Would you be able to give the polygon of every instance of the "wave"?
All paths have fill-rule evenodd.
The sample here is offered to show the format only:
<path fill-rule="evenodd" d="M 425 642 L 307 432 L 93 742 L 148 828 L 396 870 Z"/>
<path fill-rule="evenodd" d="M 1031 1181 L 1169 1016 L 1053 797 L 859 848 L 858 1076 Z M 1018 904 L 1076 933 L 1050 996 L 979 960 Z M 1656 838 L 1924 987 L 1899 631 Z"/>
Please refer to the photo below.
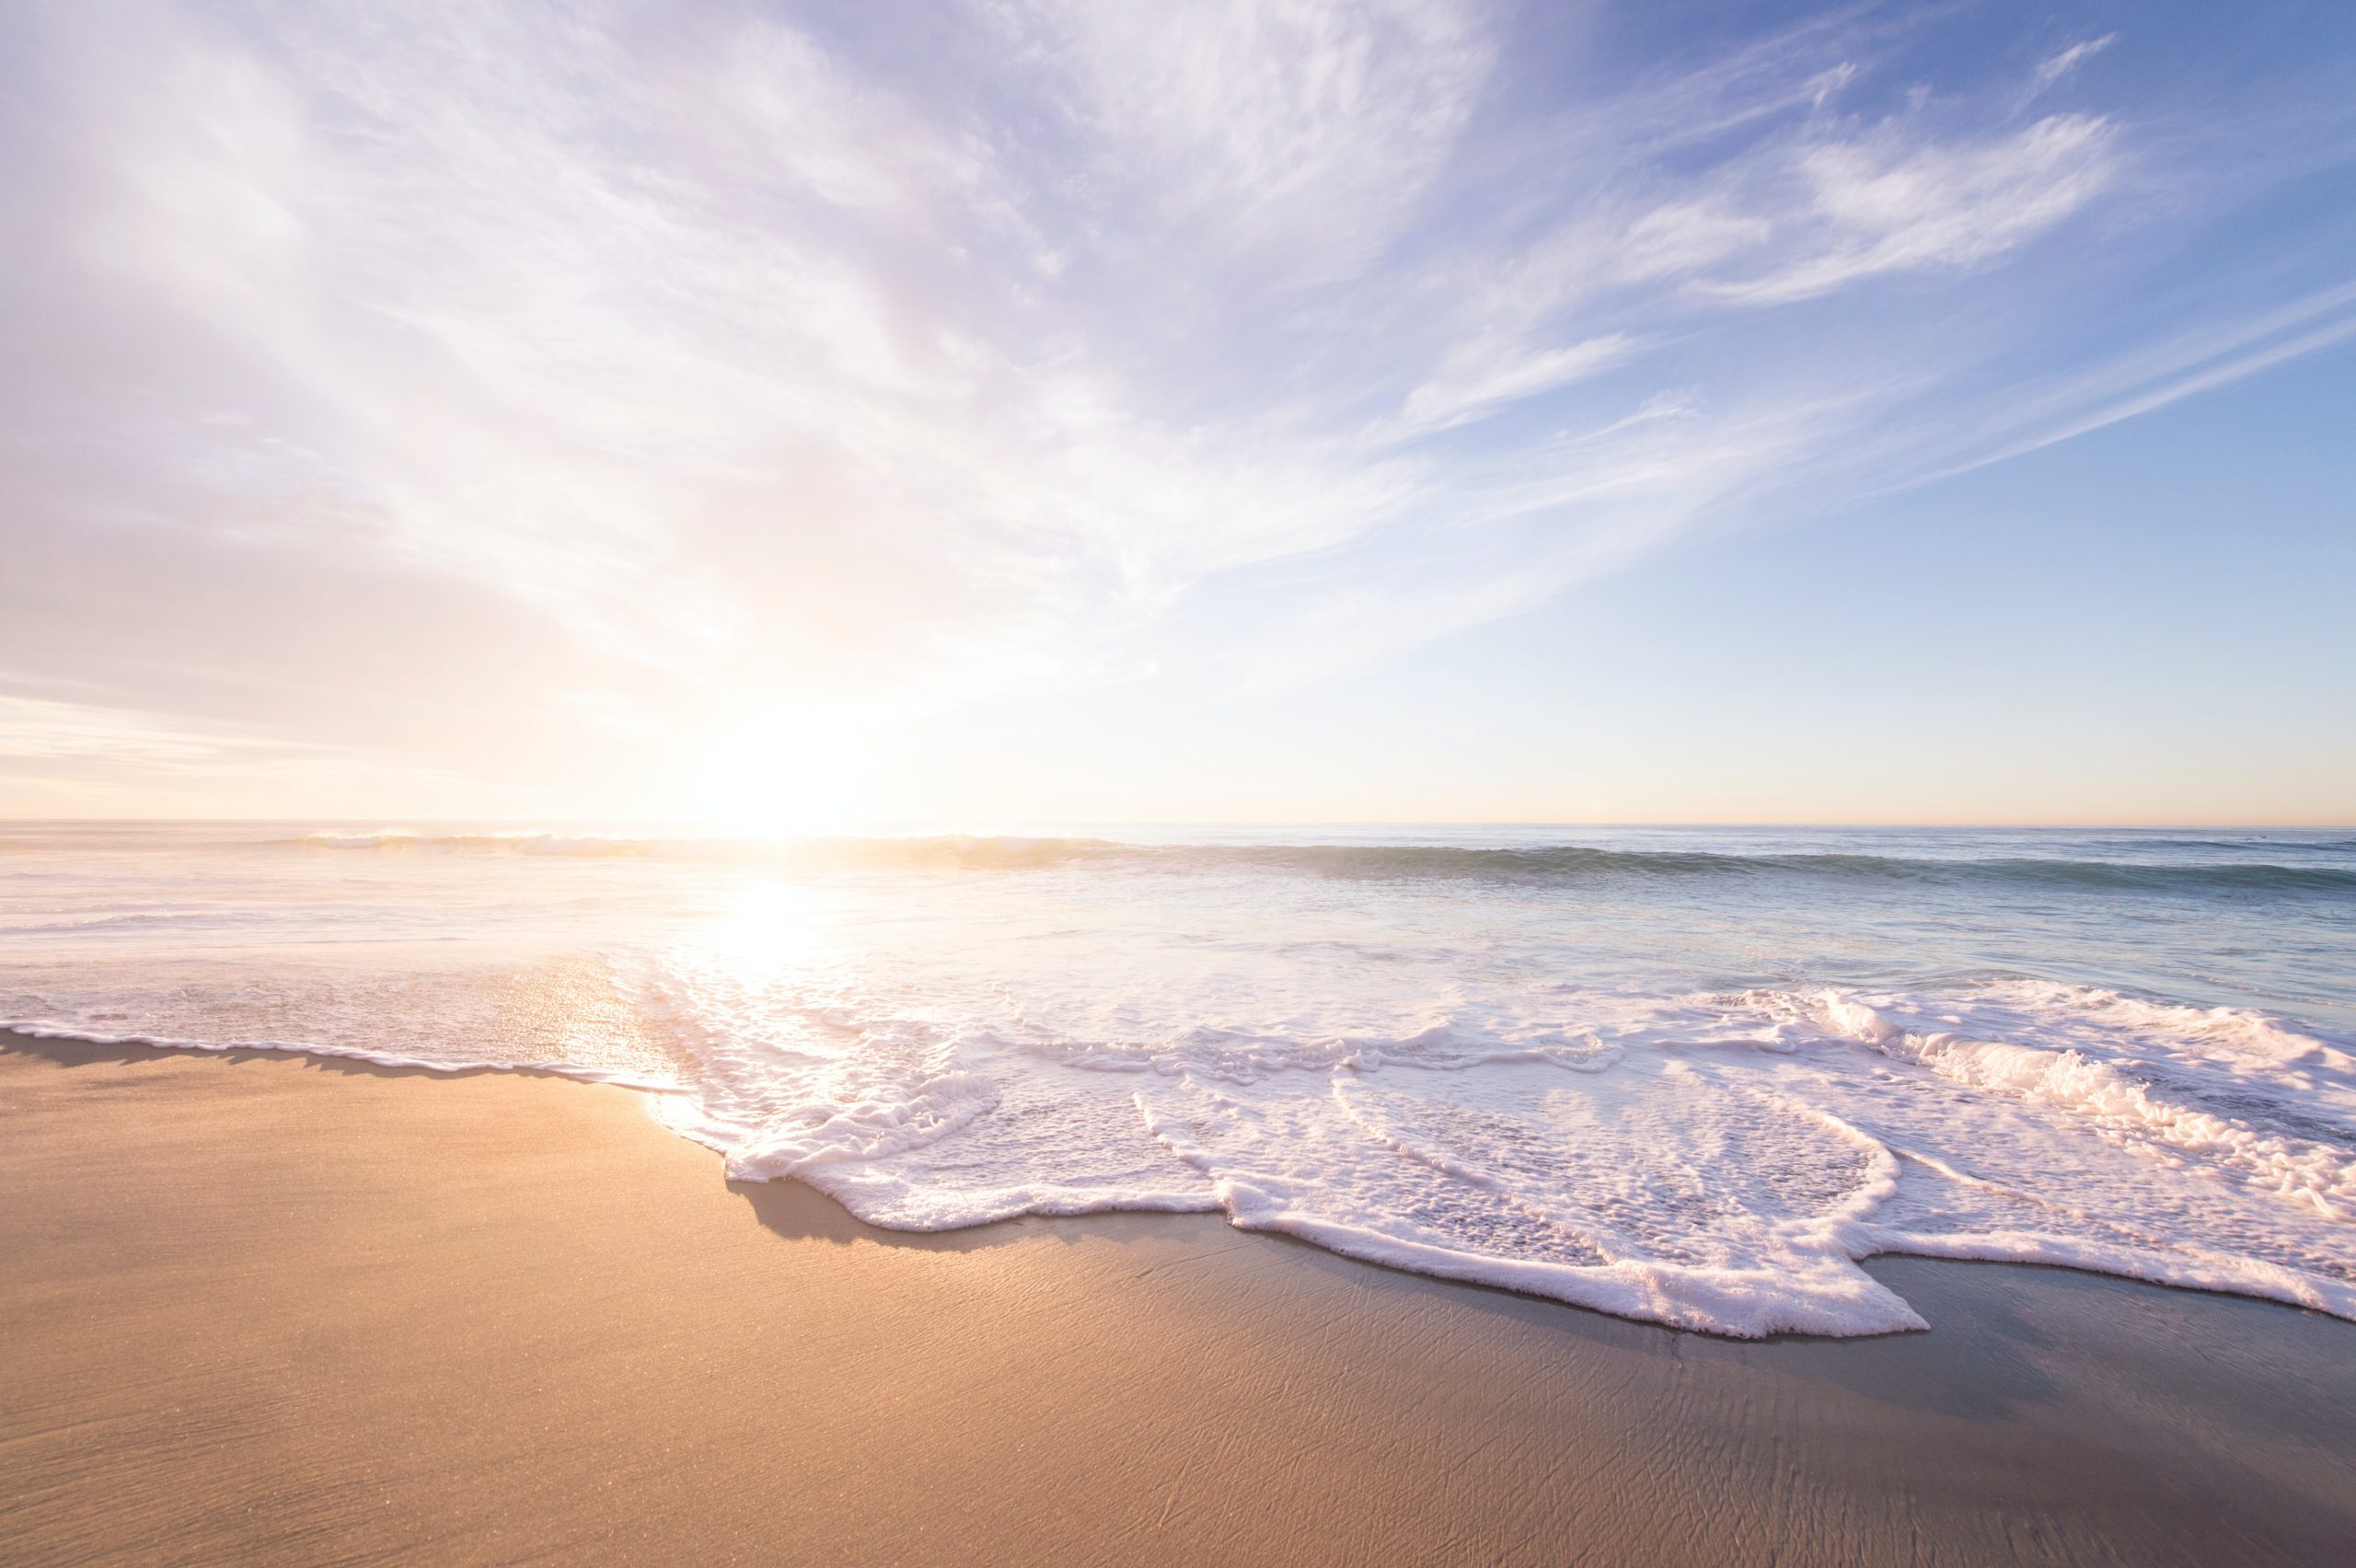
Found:
<path fill-rule="evenodd" d="M 1923 1067 L 1963 1088 L 2056 1109 L 2119 1142 L 2164 1149 L 2230 1171 L 2234 1177 L 2311 1205 L 2327 1219 L 2337 1219 L 2356 1198 L 2356 1159 L 2337 1145 L 2273 1134 L 2240 1119 L 2168 1098 L 2152 1078 L 2154 1063 L 2136 1062 L 2142 1075 L 2072 1048 L 2053 1049 L 2000 1040 L 1978 1040 L 1954 1030 L 1915 1031 L 1856 997 L 1828 991 L 1819 1000 L 1831 1030 L 1895 1060 Z"/>
<path fill-rule="evenodd" d="M 398 829 L 360 834 L 313 833 L 287 842 L 306 848 L 398 852 L 422 850 L 494 854 L 633 857 L 661 855 L 668 846 L 664 840 L 595 835 L 566 835 L 535 832 L 510 832 L 428 835 Z"/>
<path fill-rule="evenodd" d="M 683 836 L 639 836 L 525 831 L 443 834 L 387 830 L 357 834 L 315 833 L 273 844 L 305 849 L 387 853 L 716 861 L 811 870 L 1019 870 L 1049 868 L 1085 859 L 1159 853 L 1109 841 L 1078 838 L 950 836 L 921 837 L 812 837 L 774 840 Z"/>
<path fill-rule="evenodd" d="M 1220 1211 L 1241 1228 L 1285 1233 L 1355 1258 L 1727 1336 L 1881 1333 L 1927 1326 L 1900 1297 L 1855 1265 L 1885 1251 L 2050 1262 L 2289 1302 L 2356 1320 L 2356 1274 L 2345 1219 L 2356 1198 L 2356 1150 L 2217 1109 L 2207 1093 L 2256 1084 L 2344 1093 L 2351 1064 L 2339 1047 L 2268 1014 L 2144 1000 L 2100 988 L 2021 980 L 1919 994 L 1794 991 L 1576 997 L 1588 1049 L 1493 1049 L 1530 1040 L 1472 1014 L 1423 1020 L 1377 1050 L 1344 1038 L 1254 1036 L 1240 1057 L 1234 1030 L 1189 1027 L 1143 1060 L 1100 1059 L 892 989 L 872 996 L 761 985 L 747 1000 L 669 955 L 630 998 L 678 1051 L 681 1077 L 665 1080 L 561 1062 L 439 1059 L 327 1044 L 102 1032 L 52 1017 L 0 1025 L 28 1033 L 181 1049 L 294 1052 L 434 1072 L 535 1071 L 652 1090 L 658 1121 L 723 1155 L 733 1180 L 799 1180 L 886 1228 L 943 1231 L 1016 1216 L 1115 1210 Z"/>
<path fill-rule="evenodd" d="M 224 1055 L 254 1052 L 358 1062 L 392 1070 L 456 1077 L 493 1072 L 557 1077 L 584 1082 L 617 1086 L 657 1096 L 677 1093 L 678 1085 L 664 1078 L 559 1060 L 507 1060 L 465 1057 L 422 1057 L 320 1042 L 180 1037 L 141 1032 L 108 1032 L 51 1019 L 0 1019 L 0 1034 L 104 1047 L 132 1046 L 156 1050 Z"/>
<path fill-rule="evenodd" d="M 1542 882 L 1588 879 L 1794 877 L 1861 882 L 1987 882 L 2089 890 L 2275 893 L 2356 893 L 2356 867 L 2250 861 L 2181 863 L 2036 857 L 1929 858 L 1845 852 L 1742 854 L 1693 850 L 1628 850 L 1574 845 L 1495 847 L 1437 845 L 1267 844 L 1141 845 L 1095 837 L 991 836 L 842 836 L 762 840 L 521 832 L 434 834 L 387 830 L 356 834 L 316 833 L 281 843 L 314 849 L 619 859 L 639 858 L 738 860 L 814 869 L 1023 870 L 1092 863 L 1134 870 L 1176 871 L 1264 870 L 1369 881 L 1453 879 Z"/>
<path fill-rule="evenodd" d="M 2175 865 L 2035 858 L 1939 859 L 1837 853 L 1742 855 L 1700 851 L 1631 851 L 1569 846 L 1520 848 L 1474 848 L 1435 846 L 1272 846 L 1268 847 L 1194 847 L 1163 853 L 1219 862 L 1262 865 L 1338 876 L 1553 880 L 1612 876 L 1693 878 L 1790 875 L 1844 881 L 1944 882 L 1979 880 L 2109 888 L 2356 891 L 2356 868 L 2310 867 L 2261 863 Z"/>
<path fill-rule="evenodd" d="M 17 936 L 92 933 L 148 928 L 185 925 L 192 915 L 200 917 L 211 911 L 173 910 L 144 911 L 49 921 L 17 926 L 0 925 L 0 929 Z"/>
<path fill-rule="evenodd" d="M 826 1039 L 745 1038 L 733 1001 L 699 1009 L 732 1023 L 699 1039 L 698 1088 L 664 1103 L 665 1124 L 726 1155 L 733 1178 L 803 1180 L 885 1228 L 942 1230 L 1026 1215 L 1128 1208 L 1218 1210 L 1241 1228 L 1282 1232 L 1355 1258 L 1739 1338 L 1790 1332 L 1847 1335 L 1924 1328 L 1918 1314 L 1855 1264 L 1884 1251 L 2050 1262 L 2288 1302 L 2356 1320 L 2356 1274 L 2341 1234 L 2356 1192 L 2356 1162 L 2344 1134 L 2318 1141 L 2210 1102 L 2257 1081 L 2294 1091 L 2285 1067 L 2320 1075 L 2311 1088 L 2346 1089 L 2346 1054 L 2269 1014 L 2142 1000 L 2101 988 L 2021 980 L 1911 996 L 1830 991 L 1577 998 L 1595 1026 L 1587 1053 L 1468 1050 L 1496 1021 L 1452 1017 L 1375 1048 L 1346 1039 L 1192 1028 L 1133 1051 L 1056 1050 L 990 1029 L 917 1025 L 897 997 L 826 998 Z"/>

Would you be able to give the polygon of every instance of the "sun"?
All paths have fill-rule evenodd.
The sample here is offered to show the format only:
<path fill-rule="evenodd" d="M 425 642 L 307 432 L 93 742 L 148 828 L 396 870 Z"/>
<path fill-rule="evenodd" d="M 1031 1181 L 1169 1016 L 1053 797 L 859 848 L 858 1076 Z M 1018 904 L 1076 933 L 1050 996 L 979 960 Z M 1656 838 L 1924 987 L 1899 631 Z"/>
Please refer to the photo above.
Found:
<path fill-rule="evenodd" d="M 860 747 L 840 731 L 779 711 L 733 722 L 702 749 L 687 788 L 693 817 L 702 824 L 731 835 L 750 837 L 786 837 L 825 835 L 849 826 L 859 815 Z"/>

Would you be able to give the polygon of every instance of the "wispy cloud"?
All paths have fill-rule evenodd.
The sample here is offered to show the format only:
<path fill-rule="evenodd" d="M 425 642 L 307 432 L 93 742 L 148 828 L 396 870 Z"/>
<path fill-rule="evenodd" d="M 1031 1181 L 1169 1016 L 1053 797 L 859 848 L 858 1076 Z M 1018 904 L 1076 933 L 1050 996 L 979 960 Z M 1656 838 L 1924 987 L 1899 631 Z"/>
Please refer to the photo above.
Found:
<path fill-rule="evenodd" d="M 1080 0 L 1054 0 L 1012 8 L 1013 31 L 1051 63 L 1050 100 L 1070 105 L 1075 167 L 1090 221 L 1133 227 L 1128 240 L 1161 245 L 1184 235 L 1190 264 L 1248 259 L 1267 279 L 1300 286 L 1350 276 L 1380 254 L 1448 161 L 1495 61 L 1495 44 L 1482 28 L 1480 8 L 1443 0 L 1378 0 L 1363 5 L 1217 3 L 1195 6 L 1105 6 Z"/>
<path fill-rule="evenodd" d="M 2117 40 L 2118 33 L 2110 32 L 2075 43 L 2041 62 L 2034 73 L 2035 85 L 2039 90 L 2050 86 L 2073 72 L 2087 60 L 2106 50 Z"/>
<path fill-rule="evenodd" d="M 445 811 L 482 802 L 496 791 L 485 780 L 426 767 L 381 749 L 352 750 L 233 727 L 212 727 L 172 715 L 124 707 L 0 692 L 0 787 L 19 813 L 72 818 L 124 812 L 167 816 L 224 786 L 238 790 L 243 814 L 301 813 L 320 798 L 339 798 L 365 812 L 372 798 L 397 811 L 444 802 Z"/>
<path fill-rule="evenodd" d="M 1572 583 L 1819 483 L 1854 494 L 2101 421 L 2339 340 L 2336 316 L 2100 390 L 2050 391 L 2051 418 L 2004 427 L 1946 388 L 2017 348 L 2057 256 L 2082 264 L 2138 164 L 2135 120 L 2102 104 L 2034 117 L 2020 106 L 2113 41 L 2105 34 L 1997 78 L 1924 85 L 1893 65 L 1920 18 L 1854 7 L 1626 67 L 1525 69 L 1530 19 L 1477 4 L 1120 6 L 1043 1 L 945 7 L 927 39 L 779 12 L 498 3 L 251 7 L 111 0 L 16 22 L 24 76 L 1 125 L 19 234 L 0 320 L 54 375 L 10 393 L 14 578 L 0 674 L 56 676 L 58 618 L 106 602 L 101 552 L 174 628 L 224 628 L 190 671 L 110 652 L 97 704 L 140 715 L 123 735 L 317 734 L 318 694 L 289 671 L 333 671 L 428 757 L 529 745 L 543 769 L 629 732 L 690 740 L 748 702 L 858 700 L 905 713 L 1149 668 L 1297 681 L 1541 602 Z M 103 721 L 18 716 L 24 733 L 105 736 Z M 515 723 L 525 681 L 580 698 Z M 276 616 L 276 650 L 240 628 Z"/>
<path fill-rule="evenodd" d="M 1471 421 L 1501 406 L 1558 389 L 1625 363 L 1639 352 L 1640 344 L 1623 334 L 1613 334 L 1549 348 L 1535 348 L 1516 340 L 1472 340 L 1450 346 L 1434 378 L 1418 385 L 1407 398 L 1397 422 L 1380 432 L 1384 438 L 1396 439 L 1432 433 Z"/>
<path fill-rule="evenodd" d="M 2203 328 L 2062 376 L 2010 389 L 1996 406 L 1949 421 L 1936 432 L 1941 445 L 1918 445 L 1908 476 L 1910 482 L 1927 482 L 2048 447 L 2256 375 L 2275 367 L 2356 340 L 2356 282 L 2320 290 L 2254 317 Z"/>
<path fill-rule="evenodd" d="M 1969 268 L 1999 259 L 2085 206 L 2110 183 L 2114 169 L 2114 129 L 2098 117 L 2052 116 L 2011 135 L 1978 144 L 1922 144 L 1891 129 L 1807 147 L 1797 156 L 1796 174 L 1807 202 L 1791 225 L 1804 231 L 1797 255 L 1760 276 L 1704 285 L 1731 298 L 1768 303 L 1807 298 L 1885 273 Z"/>
<path fill-rule="evenodd" d="M 117 708 L 83 705 L 0 693 L 0 759 L 21 763 L 95 759 L 166 767 L 212 764 L 238 749 L 232 739 L 197 732 L 161 715 L 141 715 Z"/>

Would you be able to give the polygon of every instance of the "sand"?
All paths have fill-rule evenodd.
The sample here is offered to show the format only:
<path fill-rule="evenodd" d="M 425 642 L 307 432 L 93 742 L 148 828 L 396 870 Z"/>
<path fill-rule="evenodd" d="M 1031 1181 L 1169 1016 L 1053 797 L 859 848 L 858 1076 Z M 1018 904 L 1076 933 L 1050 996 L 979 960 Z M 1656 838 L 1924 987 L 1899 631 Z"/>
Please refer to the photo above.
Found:
<path fill-rule="evenodd" d="M 1891 1259 L 1871 1265 L 1934 1324 L 1932 1333 L 1863 1341 L 1726 1342 L 1380 1270 L 1195 1216 L 1023 1221 L 933 1238 L 876 1232 L 798 1184 L 729 1185 L 715 1157 L 659 1129 L 629 1091 L 515 1075 L 443 1077 L 259 1053 L 216 1056 L 0 1039 L 0 1562 L 629 1562 L 1529 1563 L 2346 1562 L 2356 1544 L 2356 1326 L 2277 1306 L 2043 1269 Z"/>

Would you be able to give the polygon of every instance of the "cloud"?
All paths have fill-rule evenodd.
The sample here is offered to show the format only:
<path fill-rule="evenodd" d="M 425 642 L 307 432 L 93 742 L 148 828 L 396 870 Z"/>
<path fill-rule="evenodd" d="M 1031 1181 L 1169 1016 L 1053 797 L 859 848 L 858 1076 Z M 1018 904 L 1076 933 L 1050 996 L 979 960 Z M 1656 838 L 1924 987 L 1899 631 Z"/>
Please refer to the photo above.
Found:
<path fill-rule="evenodd" d="M 1195 248 L 1249 259 L 1296 286 L 1334 280 L 1364 268 L 1399 230 L 1449 158 L 1496 59 L 1474 8 L 1443 0 L 1372 0 L 1372 4 L 1256 4 L 1240 0 L 1190 6 L 1114 6 L 1066 0 L 1016 8 L 1021 36 L 1038 46 L 1067 82 L 1080 145 L 1079 167 L 1104 216 L 1189 236 Z"/>
<path fill-rule="evenodd" d="M 0 759 L 21 763 L 97 758 L 153 766 L 179 767 L 214 762 L 237 748 L 236 741 L 194 732 L 162 716 L 0 693 Z"/>
<path fill-rule="evenodd" d="M 1925 483 L 2057 444 L 2356 340 L 2356 281 L 2324 288 L 2253 317 L 2212 324 L 2038 384 L 2010 387 L 1993 408 L 1950 421 L 1938 432 L 1938 444 L 1921 447 L 1910 461 L 1909 483 Z"/>
<path fill-rule="evenodd" d="M 1708 285 L 1725 297 L 1756 303 L 1785 302 L 1819 295 L 1858 281 L 1887 273 L 1967 269 L 1998 259 L 2080 210 L 2110 185 L 2117 172 L 2115 128 L 2099 117 L 2059 114 L 2040 121 L 2015 134 L 1975 144 L 1915 144 L 1891 128 L 1853 140 L 1808 145 L 1796 158 L 1796 173 L 1807 204 L 1784 225 L 1806 236 L 1801 253 L 1762 275 Z"/>
<path fill-rule="evenodd" d="M 246 6 L 109 1 L 10 22 L 23 89 L 0 99 L 0 154 L 11 161 L 0 328 L 19 362 L 52 368 L 0 390 L 9 532 L 0 544 L 0 675 L 77 710 L 27 732 L 104 735 L 103 710 L 168 748 L 211 736 L 386 738 L 421 768 L 514 778 L 593 772 L 621 732 L 655 750 L 780 702 L 922 715 L 1009 692 L 1054 692 L 1141 669 L 1294 682 L 1519 609 L 1703 529 L 1790 514 L 1792 496 L 1863 492 L 2025 437 L 1955 390 L 2004 349 L 2029 344 L 2050 277 L 2013 264 L 2058 255 L 2139 167 L 2129 114 L 2022 114 L 2019 76 L 1909 96 L 1896 65 L 1921 17 L 1831 11 L 1766 36 L 1704 38 L 1671 59 L 1530 58 L 1531 19 L 1486 4 L 949 5 L 928 29 L 629 3 Z M 2052 430 L 2325 340 L 2319 325 L 2068 404 Z M 106 605 L 136 605 L 176 651 L 75 651 L 58 629 Z M 2055 55 L 2032 83 L 2057 81 L 2108 38 Z"/>
<path fill-rule="evenodd" d="M 1436 377 L 1416 386 L 1407 398 L 1394 430 L 1384 432 L 1393 438 L 1431 433 L 1468 422 L 1500 406 L 1554 390 L 1626 362 L 1639 351 L 1638 343 L 1623 334 L 1613 334 L 1552 348 L 1533 350 L 1517 342 L 1469 341 L 1452 347 Z"/>
<path fill-rule="evenodd" d="M 493 779 L 421 767 L 382 747 L 343 748 L 235 729 L 205 727 L 171 715 L 107 704 L 87 704 L 0 692 L 0 794 L 16 815 L 75 818 L 109 814 L 172 815 L 216 790 L 233 791 L 226 801 L 211 796 L 215 808 L 244 815 L 316 815 L 321 801 L 336 801 L 352 813 L 419 812 L 457 815 L 498 800 L 502 791 Z"/>
<path fill-rule="evenodd" d="M 2117 40 L 2118 33 L 2112 32 L 2075 43 L 2040 63 L 2034 74 L 2035 86 L 2039 90 L 2050 86 L 2077 69 L 2084 62 L 2107 49 Z"/>

